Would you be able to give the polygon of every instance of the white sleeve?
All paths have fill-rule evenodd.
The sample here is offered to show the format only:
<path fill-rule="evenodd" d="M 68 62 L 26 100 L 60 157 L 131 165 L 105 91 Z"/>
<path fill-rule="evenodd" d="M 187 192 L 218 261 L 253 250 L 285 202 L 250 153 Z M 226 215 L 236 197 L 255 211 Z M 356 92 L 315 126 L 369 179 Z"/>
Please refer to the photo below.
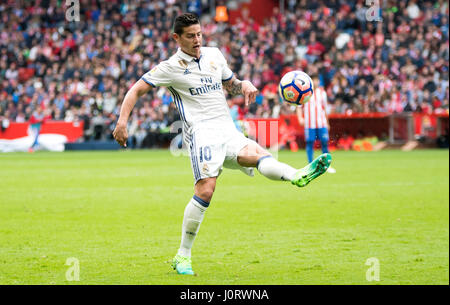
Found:
<path fill-rule="evenodd" d="M 169 63 L 167 61 L 163 61 L 151 70 L 144 74 L 144 75 L 140 78 L 148 84 L 154 87 L 161 86 L 170 86 L 172 81 Z"/>
<path fill-rule="evenodd" d="M 230 80 L 233 76 L 234 74 L 228 66 L 227 62 L 221 51 L 218 49 L 217 48 L 218 56 L 220 61 L 220 65 L 222 70 L 222 81 L 226 81 Z"/>

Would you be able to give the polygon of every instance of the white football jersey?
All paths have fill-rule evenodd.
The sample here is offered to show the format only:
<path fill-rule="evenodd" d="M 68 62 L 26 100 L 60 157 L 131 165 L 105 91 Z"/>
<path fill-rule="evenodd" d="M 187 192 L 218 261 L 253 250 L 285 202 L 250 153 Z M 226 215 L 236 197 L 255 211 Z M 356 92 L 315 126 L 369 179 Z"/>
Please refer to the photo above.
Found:
<path fill-rule="evenodd" d="M 197 59 L 185 53 L 180 49 L 171 57 L 168 60 L 160 62 L 157 66 L 142 76 L 142 80 L 154 87 L 161 86 L 166 86 L 171 93 L 184 125 L 183 131 L 189 135 L 202 123 L 212 124 L 217 126 L 233 124 L 226 98 L 222 88 L 222 82 L 232 79 L 233 73 L 227 65 L 226 59 L 218 48 L 208 47 L 201 47 L 201 57 Z"/>

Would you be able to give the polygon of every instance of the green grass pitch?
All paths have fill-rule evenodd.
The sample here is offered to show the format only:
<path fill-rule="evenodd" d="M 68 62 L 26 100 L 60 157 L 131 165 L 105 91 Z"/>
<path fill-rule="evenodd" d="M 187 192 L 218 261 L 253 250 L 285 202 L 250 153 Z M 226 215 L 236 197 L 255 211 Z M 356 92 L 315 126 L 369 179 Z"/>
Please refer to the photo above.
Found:
<path fill-rule="evenodd" d="M 193 268 L 198 276 L 179 276 L 168 265 L 179 247 L 183 210 L 193 194 L 193 181 L 188 157 L 173 157 L 168 150 L 110 152 L 18 153 L 0 154 L 0 284 L 295 284 L 449 284 L 449 150 L 437 150 L 362 152 L 336 152 L 332 154 L 337 174 L 325 174 L 301 190 L 288 183 L 271 181 L 257 173 L 253 179 L 240 172 L 225 169 L 218 181 L 215 194 L 202 224 L 193 249 Z M 306 165 L 305 151 L 294 152 L 279 152 L 279 159 L 296 167 Z M 368 258 L 378 258 L 380 281 L 367 281 L 366 274 L 370 266 L 365 264 Z M 68 281 L 66 260 L 73 257 L 79 261 L 79 281 Z"/>

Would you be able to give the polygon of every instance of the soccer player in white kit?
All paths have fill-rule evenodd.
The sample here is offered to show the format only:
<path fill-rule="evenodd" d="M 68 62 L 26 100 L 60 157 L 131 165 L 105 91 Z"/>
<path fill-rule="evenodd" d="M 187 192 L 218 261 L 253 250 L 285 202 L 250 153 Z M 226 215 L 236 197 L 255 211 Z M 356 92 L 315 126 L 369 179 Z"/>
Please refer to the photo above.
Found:
<path fill-rule="evenodd" d="M 223 87 L 232 95 L 242 94 L 247 105 L 255 100 L 257 89 L 247 80 L 241 81 L 237 79 L 227 65 L 226 59 L 218 48 L 202 47 L 202 33 L 199 21 L 195 15 L 187 13 L 175 18 L 172 35 L 179 47 L 178 51 L 167 60 L 160 63 L 154 68 L 142 76 L 127 93 L 122 104 L 119 118 L 113 134 L 117 142 L 125 147 L 128 136 L 126 125 L 130 114 L 139 97 L 155 87 L 166 86 L 171 93 L 183 123 L 183 141 L 189 149 L 191 164 L 195 182 L 194 187 L 194 195 L 185 208 L 183 221 L 181 242 L 178 252 L 174 257 L 172 266 L 180 274 L 194 274 L 191 264 L 191 248 L 214 192 L 217 178 L 220 174 L 223 166 L 228 168 L 239 169 L 253 177 L 254 166 L 263 175 L 273 180 L 288 181 L 295 185 L 302 187 L 325 172 L 331 163 L 331 157 L 328 153 L 322 155 L 302 169 L 296 169 L 273 158 L 270 153 L 255 142 L 247 138 L 236 129 L 230 115 Z"/>

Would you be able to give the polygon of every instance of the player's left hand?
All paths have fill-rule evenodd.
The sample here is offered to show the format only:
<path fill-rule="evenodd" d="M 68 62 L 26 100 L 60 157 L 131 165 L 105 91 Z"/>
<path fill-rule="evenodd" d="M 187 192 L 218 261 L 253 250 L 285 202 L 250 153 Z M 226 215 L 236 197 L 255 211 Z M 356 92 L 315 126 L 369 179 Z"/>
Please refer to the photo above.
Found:
<path fill-rule="evenodd" d="M 128 138 L 127 128 L 125 124 L 122 124 L 118 123 L 115 128 L 113 132 L 113 136 L 115 139 L 121 146 L 126 147 L 127 147 L 126 143 Z"/>
<path fill-rule="evenodd" d="M 249 81 L 246 80 L 242 81 L 242 92 L 244 96 L 244 101 L 246 106 L 248 106 L 249 103 L 253 103 L 255 100 L 257 93 L 258 95 L 258 89 Z"/>

